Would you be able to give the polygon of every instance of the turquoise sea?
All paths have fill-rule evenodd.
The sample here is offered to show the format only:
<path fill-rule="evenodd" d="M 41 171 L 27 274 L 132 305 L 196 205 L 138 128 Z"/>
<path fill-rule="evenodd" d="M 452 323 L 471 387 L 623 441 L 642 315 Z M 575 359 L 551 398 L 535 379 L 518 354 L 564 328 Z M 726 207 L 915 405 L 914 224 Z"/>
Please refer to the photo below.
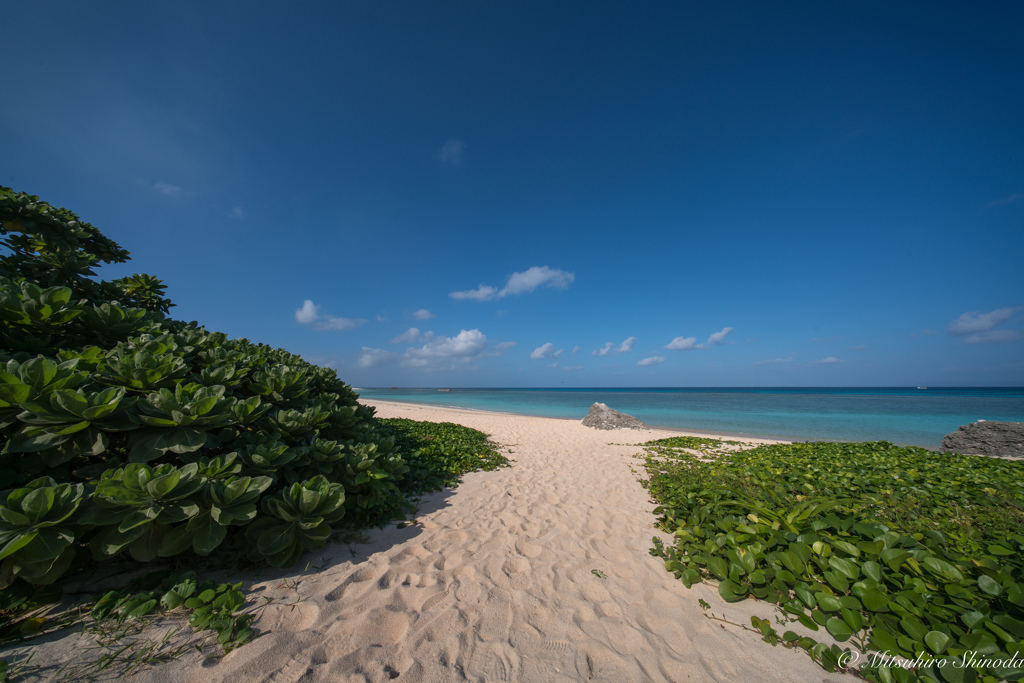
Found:
<path fill-rule="evenodd" d="M 651 426 L 741 436 L 757 436 L 794 440 L 863 441 L 885 440 L 898 444 L 938 449 L 943 436 L 974 420 L 1005 421 L 1024 421 L 1024 388 L 928 388 L 661 388 L 499 389 L 358 389 L 359 396 L 366 398 L 581 420 L 594 402 L 602 402 L 619 411 L 630 414 Z"/>

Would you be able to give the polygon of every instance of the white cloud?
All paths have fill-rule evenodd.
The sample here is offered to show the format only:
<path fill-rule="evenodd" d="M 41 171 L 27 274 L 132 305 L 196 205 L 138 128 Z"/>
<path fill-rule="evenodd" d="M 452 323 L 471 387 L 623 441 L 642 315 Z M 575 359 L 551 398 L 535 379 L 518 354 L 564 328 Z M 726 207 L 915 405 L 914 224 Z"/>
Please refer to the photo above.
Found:
<path fill-rule="evenodd" d="M 471 299 L 479 301 L 493 300 L 498 292 L 497 288 L 482 284 L 476 289 L 449 293 L 450 297 L 458 300 Z"/>
<path fill-rule="evenodd" d="M 503 355 L 505 351 L 517 345 L 517 343 L 513 341 L 506 341 L 495 344 L 489 351 L 482 354 L 482 356 L 491 357 L 495 357 Z"/>
<path fill-rule="evenodd" d="M 1018 330 L 1007 330 L 990 330 L 973 334 L 965 338 L 964 343 L 970 344 L 989 343 L 1005 343 L 1024 339 L 1024 331 Z"/>
<path fill-rule="evenodd" d="M 239 206 L 235 206 L 228 214 L 229 217 L 236 220 L 241 220 L 244 216 L 244 212 L 243 208 Z"/>
<path fill-rule="evenodd" d="M 583 366 L 564 366 L 563 369 L 565 371 L 579 371 L 584 369 Z"/>
<path fill-rule="evenodd" d="M 455 299 L 472 299 L 480 301 L 499 299 L 512 294 L 519 294 L 531 292 L 542 286 L 565 289 L 573 282 L 575 277 L 574 273 L 551 268 L 547 266 L 534 266 L 525 271 L 514 273 L 508 277 L 505 287 L 499 290 L 495 287 L 484 284 L 480 284 L 477 289 L 449 293 L 449 296 Z"/>
<path fill-rule="evenodd" d="M 735 329 L 732 327 L 725 327 L 719 332 L 711 334 L 708 339 L 705 346 L 721 345 L 725 343 L 726 337 Z"/>
<path fill-rule="evenodd" d="M 428 341 L 434 337 L 434 333 L 430 331 L 423 333 L 417 328 L 411 327 L 406 332 L 399 335 L 392 339 L 390 343 L 416 343 Z"/>
<path fill-rule="evenodd" d="M 833 356 L 832 356 L 810 362 L 811 365 L 826 364 L 834 364 L 843 362 L 842 360 Z"/>
<path fill-rule="evenodd" d="M 470 357 L 477 356 L 486 348 L 487 342 L 485 335 L 477 329 L 471 330 L 461 330 L 459 334 L 454 337 L 435 337 L 431 339 L 422 347 L 418 349 L 409 349 L 406 354 L 406 358 L 437 358 Z"/>
<path fill-rule="evenodd" d="M 439 151 L 439 159 L 444 163 L 456 166 L 460 165 L 463 160 L 467 146 L 464 141 L 453 139 L 449 139 L 444 144 Z"/>
<path fill-rule="evenodd" d="M 575 355 L 580 351 L 582 347 L 578 345 L 574 346 L 572 350 L 572 354 Z"/>
<path fill-rule="evenodd" d="M 392 338 L 389 342 L 394 344 L 399 343 L 415 343 L 419 338 L 420 331 L 418 328 L 412 327 L 405 332 Z"/>
<path fill-rule="evenodd" d="M 152 187 L 159 192 L 168 196 L 177 197 L 181 195 L 185 190 L 181 187 L 161 181 L 157 181 L 152 184 Z"/>
<path fill-rule="evenodd" d="M 659 364 L 664 362 L 666 358 L 659 356 L 652 356 L 645 358 L 641 359 L 637 364 L 639 366 L 649 366 Z"/>
<path fill-rule="evenodd" d="M 682 337 L 675 337 L 669 344 L 664 347 L 669 350 L 687 350 L 696 348 L 696 337 L 690 337 L 686 338 Z"/>
<path fill-rule="evenodd" d="M 351 319 L 339 317 L 328 316 L 324 316 L 314 324 L 314 329 L 321 330 L 330 330 L 343 331 L 357 328 L 366 322 L 365 319 Z"/>
<path fill-rule="evenodd" d="M 348 330 L 356 328 L 365 323 L 366 319 L 353 319 L 324 315 L 319 312 L 319 307 L 310 300 L 304 300 L 303 306 L 295 311 L 294 317 L 297 323 L 305 325 L 311 325 L 318 330 Z"/>
<path fill-rule="evenodd" d="M 513 273 L 508 279 L 506 286 L 498 295 L 501 296 L 531 292 L 540 286 L 544 286 L 565 289 L 573 282 L 575 277 L 574 273 L 550 268 L 546 266 L 534 266 L 521 273 Z"/>
<path fill-rule="evenodd" d="M 705 343 L 699 344 L 696 343 L 696 337 L 676 337 L 667 345 L 663 348 L 670 350 L 706 349 L 712 346 L 725 344 L 727 336 L 735 329 L 732 327 L 725 327 L 721 331 L 711 334 Z"/>
<path fill-rule="evenodd" d="M 550 368 L 554 368 L 558 367 L 559 364 L 557 360 L 556 362 L 546 365 L 546 367 Z"/>
<path fill-rule="evenodd" d="M 311 324 L 316 320 L 318 307 L 310 300 L 305 300 L 302 307 L 295 311 L 295 318 L 298 323 L 303 324 Z"/>
<path fill-rule="evenodd" d="M 599 349 L 593 351 L 591 355 L 602 357 L 610 355 L 613 351 L 616 353 L 623 353 L 631 351 L 637 340 L 637 337 L 629 337 L 616 347 L 612 341 L 605 344 Z"/>
<path fill-rule="evenodd" d="M 760 366 L 770 364 L 790 363 L 794 360 L 793 356 L 788 356 L 790 357 L 758 361 L 753 364 L 755 366 Z"/>
<path fill-rule="evenodd" d="M 560 357 L 563 352 L 563 349 L 555 349 L 555 345 L 549 342 L 535 349 L 530 355 L 531 360 L 535 360 Z"/>
<path fill-rule="evenodd" d="M 487 337 L 479 329 L 463 330 L 453 337 L 436 336 L 433 332 L 422 332 L 416 328 L 409 328 L 406 332 L 394 338 L 392 343 L 411 342 L 423 345 L 408 348 L 401 354 L 364 346 L 358 364 L 361 368 L 371 368 L 397 361 L 401 367 L 419 369 L 425 371 L 450 370 L 472 367 L 471 363 L 477 359 L 496 356 L 515 345 L 515 342 L 500 342 L 489 349 Z"/>
<path fill-rule="evenodd" d="M 359 367 L 364 368 L 373 368 L 390 362 L 395 358 L 395 354 L 386 351 L 382 349 L 378 349 L 369 347 L 362 347 L 362 353 L 358 362 Z"/>
<path fill-rule="evenodd" d="M 1012 317 L 1024 307 L 1006 307 L 986 313 L 980 311 L 966 312 L 949 324 L 948 329 L 949 333 L 954 336 L 969 335 L 988 331 Z"/>
<path fill-rule="evenodd" d="M 383 322 L 387 322 L 389 321 L 387 317 L 379 314 L 375 316 L 375 321 L 383 323 Z"/>
<path fill-rule="evenodd" d="M 456 368 L 482 356 L 487 346 L 487 338 L 478 329 L 462 330 L 454 337 L 434 337 L 421 347 L 407 349 L 402 358 L 400 365 L 407 368 L 419 368 L 427 371 Z"/>
<path fill-rule="evenodd" d="M 419 309 L 411 314 L 411 318 L 419 320 L 427 320 L 431 319 L 436 316 L 427 309 Z"/>

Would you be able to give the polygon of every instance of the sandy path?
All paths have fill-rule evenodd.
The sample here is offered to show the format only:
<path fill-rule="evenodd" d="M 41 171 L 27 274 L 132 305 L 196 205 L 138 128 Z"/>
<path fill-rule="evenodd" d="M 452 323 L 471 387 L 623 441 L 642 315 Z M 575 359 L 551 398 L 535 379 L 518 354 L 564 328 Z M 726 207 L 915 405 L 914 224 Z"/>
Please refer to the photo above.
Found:
<path fill-rule="evenodd" d="M 458 422 L 487 432 L 516 462 L 510 469 L 467 475 L 459 488 L 426 498 L 414 526 L 374 531 L 368 544 L 332 545 L 311 557 L 320 572 L 290 570 L 247 580 L 259 603 L 268 598 L 254 626 L 267 635 L 219 660 L 193 653 L 140 674 L 135 680 L 213 682 L 217 681 L 316 682 L 403 680 L 413 682 L 456 681 L 837 681 L 848 677 L 826 673 L 801 652 L 770 647 L 756 635 L 706 618 L 697 604 L 700 597 L 712 603 L 714 612 L 748 624 L 750 613 L 771 618 L 771 607 L 761 602 L 726 606 L 707 585 L 687 590 L 648 551 L 654 531 L 653 505 L 633 470 L 640 468 L 635 444 L 668 435 L 667 431 L 597 431 L 569 421 L 370 401 L 380 416 Z M 48 646 L 75 647 L 69 637 Z"/>

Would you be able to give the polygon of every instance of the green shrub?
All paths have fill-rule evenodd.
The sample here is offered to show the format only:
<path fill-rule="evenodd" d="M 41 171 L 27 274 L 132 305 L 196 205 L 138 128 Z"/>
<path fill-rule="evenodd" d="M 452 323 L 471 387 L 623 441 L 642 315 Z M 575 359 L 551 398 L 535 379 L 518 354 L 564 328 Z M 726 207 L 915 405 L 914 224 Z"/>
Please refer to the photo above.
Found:
<path fill-rule="evenodd" d="M 720 595 L 729 602 L 753 597 L 776 604 L 782 613 L 813 631 L 824 628 L 836 641 L 853 641 L 876 656 L 861 659 L 858 672 L 870 681 L 947 680 L 1018 680 L 1024 671 L 1024 463 L 899 447 L 885 442 L 853 444 L 821 443 L 778 444 L 702 460 L 669 442 L 648 442 L 648 488 L 659 504 L 660 527 L 676 539 L 672 547 L 655 538 L 653 553 L 665 559 L 665 567 L 688 586 L 707 578 L 718 579 Z M 803 647 L 829 671 L 853 662 L 841 650 L 788 631 L 780 636 L 767 620 L 755 618 L 751 621 L 769 642 Z"/>
<path fill-rule="evenodd" d="M 19 579 L 34 584 L 50 584 L 79 566 L 127 555 L 141 562 L 184 554 L 207 555 L 224 546 L 251 553 L 276 566 L 293 564 L 304 551 L 323 546 L 335 525 L 362 526 L 402 516 L 413 509 L 406 496 L 457 477 L 465 465 L 422 455 L 417 439 L 384 429 L 334 371 L 313 365 L 292 354 L 171 319 L 163 283 L 146 274 L 107 282 L 96 280 L 94 269 L 104 263 L 124 263 L 130 254 L 72 213 L 4 187 L 0 190 L 0 451 L 0 589 Z M 411 479 L 407 456 L 417 463 Z"/>

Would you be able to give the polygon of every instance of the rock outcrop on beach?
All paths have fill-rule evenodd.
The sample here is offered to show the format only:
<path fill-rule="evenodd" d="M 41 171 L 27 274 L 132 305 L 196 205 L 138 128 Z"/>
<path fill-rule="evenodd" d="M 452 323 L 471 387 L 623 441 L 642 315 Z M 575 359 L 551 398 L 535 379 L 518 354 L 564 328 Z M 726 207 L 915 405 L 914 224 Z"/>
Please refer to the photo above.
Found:
<path fill-rule="evenodd" d="M 608 430 L 629 428 L 630 429 L 647 429 L 647 425 L 630 415 L 624 414 L 609 408 L 606 404 L 595 402 L 591 407 L 588 414 L 582 421 L 583 425 L 594 428 Z"/>
<path fill-rule="evenodd" d="M 1024 422 L 999 422 L 981 421 L 962 426 L 957 431 L 944 436 L 941 451 L 1000 457 L 1024 458 Z"/>

